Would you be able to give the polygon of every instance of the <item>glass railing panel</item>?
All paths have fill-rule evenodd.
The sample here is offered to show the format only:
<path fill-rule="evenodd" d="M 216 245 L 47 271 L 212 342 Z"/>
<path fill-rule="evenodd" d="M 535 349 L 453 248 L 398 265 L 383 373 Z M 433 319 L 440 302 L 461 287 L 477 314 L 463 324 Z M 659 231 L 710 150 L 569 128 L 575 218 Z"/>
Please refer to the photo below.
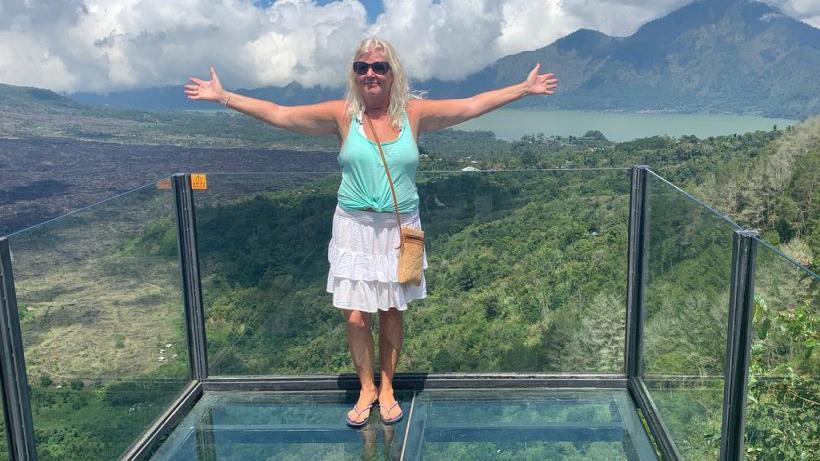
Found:
<path fill-rule="evenodd" d="M 786 257 L 768 243 L 760 241 L 758 245 L 754 286 L 755 291 L 751 357 L 746 412 L 746 460 L 799 460 L 820 458 L 820 277 Z"/>
<path fill-rule="evenodd" d="M 145 430 L 189 382 L 187 344 L 185 334 L 173 194 L 167 179 L 9 236 L 29 385 L 38 460 L 114 460 Z"/>
<path fill-rule="evenodd" d="M 410 370 L 442 372 L 496 372 L 617 373 L 623 370 L 629 177 L 627 169 L 599 170 L 579 170 L 424 173 L 419 175 L 421 220 L 426 229 L 428 260 L 428 299 L 422 300 L 406 318 L 406 338 L 401 365 Z"/>
<path fill-rule="evenodd" d="M 328 267 L 327 250 L 340 175 L 336 173 L 265 173 L 261 174 L 207 174 L 207 189 L 195 191 L 198 245 L 205 317 L 209 374 L 214 375 L 246 375 L 301 374 L 346 369 L 346 342 L 341 315 L 331 305 L 325 289 Z"/>
<path fill-rule="evenodd" d="M 7 433 L 5 425 L 5 418 L 0 419 L 0 461 L 6 461 L 10 459 L 9 455 L 9 451 L 10 447 L 7 437 Z M 0 402 L 0 410 L 5 411 L 5 401 Z M 1 401 L 6 399 L 0 399 Z"/>
<path fill-rule="evenodd" d="M 673 441 L 685 460 L 715 460 L 718 456 L 721 423 L 733 233 L 737 226 L 661 178 L 650 173 L 648 179 L 647 205 L 648 211 L 647 268 L 643 346 L 643 367 L 646 386 Z"/>
<path fill-rule="evenodd" d="M 420 217 L 426 233 L 428 298 L 412 302 L 405 316 L 405 341 L 398 371 L 455 372 L 622 372 L 623 362 L 629 177 L 625 169 L 585 170 L 466 172 L 419 172 Z M 335 174 L 220 174 L 207 176 L 208 189 L 195 194 L 210 372 L 214 375 L 279 375 L 352 372 L 343 321 L 326 290 L 328 265 L 327 251 L 340 176 Z"/>

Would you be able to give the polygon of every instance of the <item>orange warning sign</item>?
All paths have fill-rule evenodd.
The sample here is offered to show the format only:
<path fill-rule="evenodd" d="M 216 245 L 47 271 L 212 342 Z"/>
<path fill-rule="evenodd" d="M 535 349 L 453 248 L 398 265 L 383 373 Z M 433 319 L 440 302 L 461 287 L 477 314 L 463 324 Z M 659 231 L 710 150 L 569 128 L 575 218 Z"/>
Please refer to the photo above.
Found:
<path fill-rule="evenodd" d="M 193 190 L 207 190 L 207 175 L 203 173 L 191 173 L 191 186 Z"/>

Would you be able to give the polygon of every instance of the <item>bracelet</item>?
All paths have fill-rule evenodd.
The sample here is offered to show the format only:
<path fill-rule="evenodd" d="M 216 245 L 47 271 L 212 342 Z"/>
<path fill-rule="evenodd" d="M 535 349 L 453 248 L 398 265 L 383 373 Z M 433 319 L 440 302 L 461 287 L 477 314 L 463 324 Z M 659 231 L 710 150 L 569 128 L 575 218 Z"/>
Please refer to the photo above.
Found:
<path fill-rule="evenodd" d="M 223 106 L 227 107 L 232 95 L 232 93 L 228 93 L 228 97 L 223 100 L 220 100 L 220 102 Z"/>

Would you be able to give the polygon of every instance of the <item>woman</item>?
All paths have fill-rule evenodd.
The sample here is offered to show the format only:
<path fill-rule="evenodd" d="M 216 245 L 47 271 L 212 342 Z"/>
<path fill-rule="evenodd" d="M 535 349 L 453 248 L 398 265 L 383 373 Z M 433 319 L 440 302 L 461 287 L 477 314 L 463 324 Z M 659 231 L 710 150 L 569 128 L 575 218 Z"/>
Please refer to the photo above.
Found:
<path fill-rule="evenodd" d="M 185 91 L 189 99 L 213 101 L 281 128 L 309 135 L 336 135 L 342 148 L 338 158 L 343 172 L 328 253 L 330 264 L 327 291 L 333 294 L 333 305 L 341 309 L 346 322 L 349 349 L 361 384 L 359 399 L 345 417 L 349 426 L 359 427 L 367 422 L 372 407 L 378 400 L 380 416 L 385 423 L 395 423 L 403 417 L 403 411 L 394 397 L 392 382 L 403 340 L 403 312 L 411 301 L 427 296 L 423 275 L 420 285 L 398 283 L 395 272 L 399 235 L 392 195 L 375 140 L 380 141 L 394 182 L 402 224 L 420 228 L 415 175 L 418 158 L 417 138 L 420 133 L 438 130 L 472 119 L 525 96 L 552 94 L 557 84 L 553 74 L 539 74 L 540 63 L 536 65 L 522 83 L 482 93 L 468 99 L 428 100 L 411 97 L 404 72 L 392 46 L 384 40 L 373 38 L 362 41 L 356 51 L 349 71 L 347 99 L 300 106 L 285 106 L 225 91 L 212 67 L 209 81 L 192 78 Z M 373 312 L 379 312 L 380 388 L 376 387 L 373 374 L 374 347 L 371 331 L 371 320 Z"/>

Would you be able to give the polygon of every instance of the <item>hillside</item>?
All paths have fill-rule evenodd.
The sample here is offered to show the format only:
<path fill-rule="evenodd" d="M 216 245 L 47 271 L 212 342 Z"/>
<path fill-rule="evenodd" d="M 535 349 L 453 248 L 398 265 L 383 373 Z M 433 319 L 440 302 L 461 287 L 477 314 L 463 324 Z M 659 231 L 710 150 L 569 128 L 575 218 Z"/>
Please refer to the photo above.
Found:
<path fill-rule="evenodd" d="M 54 110 L 59 108 L 68 109 L 81 109 L 83 106 L 70 98 L 63 96 L 46 89 L 8 85 L 0 83 L 0 107 L 7 109 L 15 109 L 36 111 L 41 110 Z"/>
<path fill-rule="evenodd" d="M 251 118 L 230 111 L 157 111 L 151 112 L 84 105 L 46 89 L 22 87 L 0 84 L 0 138 L 35 137 L 66 138 L 127 144 L 185 146 L 189 147 L 234 148 L 243 147 L 298 150 L 335 150 L 338 144 L 334 136 L 308 137 L 278 129 Z"/>

